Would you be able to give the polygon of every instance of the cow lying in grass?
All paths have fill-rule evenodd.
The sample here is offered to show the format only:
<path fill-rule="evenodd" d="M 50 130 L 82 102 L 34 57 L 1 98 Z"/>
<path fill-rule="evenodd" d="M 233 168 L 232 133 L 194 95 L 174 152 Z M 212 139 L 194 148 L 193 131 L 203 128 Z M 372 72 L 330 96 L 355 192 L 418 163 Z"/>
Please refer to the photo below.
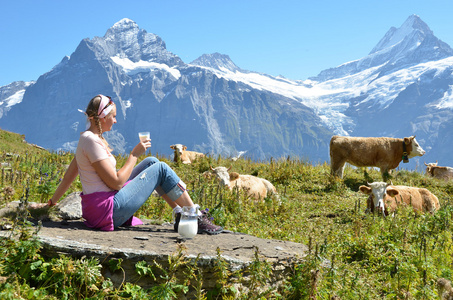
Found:
<path fill-rule="evenodd" d="M 425 162 L 426 170 L 426 174 L 430 176 L 438 179 L 449 180 L 453 179 L 453 168 L 445 166 L 438 166 L 438 162 L 436 160 L 436 163 L 432 163 L 426 164 Z"/>
<path fill-rule="evenodd" d="M 229 172 L 230 168 L 220 166 L 215 168 L 210 167 L 212 172 L 216 177 L 222 186 L 225 186 L 232 190 L 236 188 L 241 190 L 244 189 L 249 197 L 255 200 L 263 200 L 267 197 L 273 195 L 280 203 L 280 198 L 277 192 L 275 187 L 268 180 L 251 175 L 242 175 L 235 172 Z"/>
<path fill-rule="evenodd" d="M 186 151 L 187 147 L 185 145 L 179 144 L 175 144 L 170 146 L 170 148 L 174 150 L 174 162 L 179 162 L 179 161 L 185 164 L 190 164 L 196 160 L 198 158 L 204 157 L 206 156 L 202 153 L 197 152 L 193 151 Z"/>
<path fill-rule="evenodd" d="M 412 206 L 415 211 L 422 212 L 428 212 L 433 213 L 440 208 L 440 205 L 437 197 L 428 190 L 424 188 L 420 188 L 404 186 L 394 186 L 384 182 L 375 182 L 373 183 L 368 183 L 369 187 L 363 185 L 359 187 L 360 192 L 370 195 L 367 200 L 367 207 L 372 213 L 376 209 L 383 212 L 384 216 L 395 211 L 398 205 L 402 205 L 403 204 Z"/>

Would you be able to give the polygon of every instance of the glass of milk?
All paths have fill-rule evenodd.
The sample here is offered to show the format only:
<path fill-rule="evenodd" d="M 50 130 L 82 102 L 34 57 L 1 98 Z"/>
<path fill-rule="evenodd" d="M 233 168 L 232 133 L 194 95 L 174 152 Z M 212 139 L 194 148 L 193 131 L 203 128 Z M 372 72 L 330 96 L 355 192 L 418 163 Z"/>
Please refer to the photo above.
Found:
<path fill-rule="evenodd" d="M 182 209 L 180 221 L 178 227 L 178 232 L 181 237 L 186 239 L 190 239 L 194 237 L 197 233 L 198 229 L 198 208 L 194 206 L 194 207 L 183 206 Z"/>
<path fill-rule="evenodd" d="M 145 140 L 149 140 L 150 138 L 150 132 L 139 132 L 138 135 L 139 135 L 139 139 L 142 141 Z"/>

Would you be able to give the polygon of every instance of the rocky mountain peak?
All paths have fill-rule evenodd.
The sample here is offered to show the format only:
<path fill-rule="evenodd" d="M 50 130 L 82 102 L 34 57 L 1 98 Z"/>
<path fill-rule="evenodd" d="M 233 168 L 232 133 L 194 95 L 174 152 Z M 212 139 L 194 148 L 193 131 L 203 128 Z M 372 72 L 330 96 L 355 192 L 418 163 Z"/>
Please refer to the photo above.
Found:
<path fill-rule="evenodd" d="M 96 37 L 88 42 L 93 45 L 91 48 L 96 52 L 98 57 L 102 57 L 106 59 L 110 57 L 117 57 L 126 58 L 133 62 L 143 61 L 164 63 L 170 66 L 179 65 L 183 64 L 182 60 L 177 56 L 167 50 L 165 42 L 160 37 L 141 28 L 131 19 L 125 18 L 116 23 L 106 31 L 105 37 Z"/>
<path fill-rule="evenodd" d="M 207 67 L 215 69 L 222 71 L 228 70 L 234 72 L 240 70 L 240 68 L 235 65 L 228 55 L 222 54 L 215 52 L 217 53 L 209 54 L 204 54 L 195 60 L 191 62 L 191 64 L 201 66 Z"/>
<path fill-rule="evenodd" d="M 416 15 L 411 15 L 400 28 L 391 27 L 385 35 L 372 50 L 370 54 L 360 59 L 343 64 L 337 67 L 321 71 L 319 75 L 312 79 L 323 81 L 350 75 L 375 67 L 379 67 L 374 71 L 381 76 L 397 70 L 421 63 L 446 58 L 453 55 L 453 51 L 449 45 L 438 39 L 424 22 Z"/>
<path fill-rule="evenodd" d="M 139 27 L 133 20 L 126 18 L 124 18 L 114 24 L 109 30 L 120 30 L 122 31 L 126 29 L 139 28 Z"/>
<path fill-rule="evenodd" d="M 401 43 L 410 43 L 415 47 L 419 45 L 427 36 L 432 36 L 433 33 L 426 23 L 421 20 L 419 16 L 415 15 L 410 15 L 400 28 L 391 27 L 385 35 L 373 49 L 370 53 L 371 54 L 394 47 Z"/>
<path fill-rule="evenodd" d="M 143 34 L 137 24 L 133 21 L 125 18 L 119 21 L 107 30 L 104 36 L 104 40 L 109 41 L 114 41 L 116 40 L 127 45 L 129 45 L 138 41 L 137 37 Z"/>

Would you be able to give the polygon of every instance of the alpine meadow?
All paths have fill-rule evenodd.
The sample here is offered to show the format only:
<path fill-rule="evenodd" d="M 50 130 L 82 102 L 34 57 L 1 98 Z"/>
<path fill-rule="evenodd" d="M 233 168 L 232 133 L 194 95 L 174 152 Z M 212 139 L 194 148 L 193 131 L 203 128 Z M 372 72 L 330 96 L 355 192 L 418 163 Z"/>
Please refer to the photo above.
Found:
<path fill-rule="evenodd" d="M 18 203 L 19 210 L 0 218 L 0 299 L 326 299 L 453 299 L 453 180 L 437 178 L 426 173 L 425 164 L 438 162 L 439 166 L 453 166 L 450 151 L 453 147 L 453 49 L 444 42 L 416 15 L 411 15 L 397 28 L 392 26 L 367 56 L 325 70 L 305 80 L 293 80 L 242 69 L 223 53 L 204 54 L 188 64 L 166 49 L 166 41 L 125 17 L 108 28 L 104 36 L 83 39 L 71 55 L 64 56 L 57 65 L 34 81 L 16 81 L 0 88 L 0 208 L 12 202 Z M 245 268 L 235 269 L 223 258 L 221 248 L 213 264 L 214 276 L 205 278 L 196 259 L 187 256 L 183 246 L 169 256 L 168 266 L 141 261 L 135 265 L 136 278 L 146 278 L 153 287 L 147 288 L 125 278 L 118 286 L 105 273 L 124 274 L 124 260 L 107 257 L 104 261 L 92 257 L 48 256 L 38 234 L 55 210 L 32 211 L 27 208 L 29 203 L 46 203 L 55 191 L 74 155 L 80 133 L 84 130 L 86 117 L 76 110 L 84 109 L 87 101 L 97 94 L 109 95 L 116 105 L 118 123 L 105 136 L 111 146 L 119 167 L 125 164 L 130 151 L 138 141 L 138 132 L 150 131 L 152 146 L 147 153 L 168 164 L 186 184 L 191 198 L 202 207 L 208 208 L 216 224 L 229 231 L 269 240 L 288 241 L 308 246 L 304 257 L 291 257 L 291 270 L 278 278 L 272 271 L 274 266 L 255 248 L 255 257 Z M 377 137 L 402 138 L 416 136 L 424 155 L 404 159 L 397 168 L 385 174 L 388 184 L 428 189 L 437 198 L 441 207 L 433 212 L 418 212 L 408 205 L 399 204 L 394 212 L 384 216 L 375 206 L 372 212 L 369 208 L 373 201 L 359 187 L 384 180 L 377 168 L 358 168 L 346 163 L 342 178 L 331 175 L 329 143 L 333 135 L 355 137 Z M 262 201 L 254 201 L 244 190 L 223 188 L 209 171 L 221 165 L 235 172 L 264 178 L 276 188 L 279 198 L 269 195 Z M 173 222 L 172 210 L 162 198 L 151 196 L 136 216 L 159 225 Z M 205 155 L 190 164 L 175 162 L 171 145 L 180 144 Z M 64 196 L 82 191 L 81 181 L 77 177 Z M 205 289 L 207 279 L 215 281 L 215 288 Z"/>
<path fill-rule="evenodd" d="M 172 166 L 187 184 L 192 198 L 205 207 L 209 207 L 216 222 L 228 230 L 241 232 L 263 238 L 286 240 L 308 245 L 308 255 L 294 263 L 293 271 L 277 286 L 265 286 L 270 274 L 265 260 L 258 255 L 253 268 L 231 273 L 226 266 L 217 270 L 218 289 L 206 291 L 201 288 L 203 278 L 197 278 L 196 267 L 175 252 L 175 269 L 191 274 L 192 281 L 178 282 L 172 273 L 162 278 L 154 278 L 156 286 L 146 290 L 129 282 L 116 289 L 110 281 L 102 276 L 100 262 L 88 258 L 80 260 L 64 257 L 47 260 L 40 254 L 40 242 L 34 235 L 39 229 L 38 223 L 26 212 L 11 219 L 2 219 L 2 228 L 11 228 L 9 238 L 1 238 L 2 254 L 0 260 L 2 298 L 65 299 L 78 298 L 89 299 L 150 299 L 165 287 L 162 299 L 179 299 L 185 292 L 192 291 L 197 299 L 435 299 L 444 291 L 438 287 L 447 287 L 452 277 L 452 225 L 453 209 L 450 195 L 453 190 L 452 182 L 435 179 L 422 173 L 403 170 L 394 171 L 391 179 L 393 183 L 427 188 L 439 198 L 441 209 L 433 214 L 421 214 L 401 205 L 393 217 L 366 212 L 366 196 L 359 192 L 359 186 L 380 179 L 381 175 L 377 170 L 364 171 L 346 166 L 344 180 L 331 177 L 328 163 L 314 165 L 296 158 L 283 158 L 260 161 L 240 158 L 234 162 L 220 156 L 209 156 L 190 165 L 178 164 L 164 157 L 158 157 Z M 54 191 L 73 154 L 49 152 L 24 143 L 22 136 L 1 130 L 2 143 L 1 204 L 12 201 L 29 202 L 45 202 Z M 244 193 L 220 189 L 216 181 L 203 176 L 210 166 L 230 165 L 238 173 L 258 175 L 272 181 L 281 195 L 281 205 L 271 198 L 251 203 Z M 140 211 L 139 216 L 159 223 L 171 221 L 171 210 L 164 202 L 153 198 Z M 236 290 L 233 285 L 241 280 L 241 272 L 254 272 L 256 282 L 248 282 L 249 290 Z M 80 182 L 76 180 L 68 193 L 81 190 Z M 150 265 L 150 272 L 159 270 L 159 265 Z M 124 163 L 125 157 L 118 155 L 118 164 Z M 137 265 L 137 274 L 143 271 Z"/>

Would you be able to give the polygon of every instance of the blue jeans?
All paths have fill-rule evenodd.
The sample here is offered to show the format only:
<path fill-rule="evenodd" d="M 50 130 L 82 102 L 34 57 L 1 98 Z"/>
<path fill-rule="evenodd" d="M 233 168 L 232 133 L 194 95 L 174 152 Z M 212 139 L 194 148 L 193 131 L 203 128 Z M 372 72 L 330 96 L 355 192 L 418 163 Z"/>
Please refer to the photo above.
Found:
<path fill-rule="evenodd" d="M 185 185 L 171 168 L 165 163 L 160 161 L 154 157 L 147 157 L 134 168 L 129 179 L 131 181 L 117 193 L 114 197 L 113 217 L 114 227 L 122 226 L 147 200 L 155 189 L 160 196 L 166 194 L 170 199 L 174 201 L 182 195 L 186 189 Z"/>

